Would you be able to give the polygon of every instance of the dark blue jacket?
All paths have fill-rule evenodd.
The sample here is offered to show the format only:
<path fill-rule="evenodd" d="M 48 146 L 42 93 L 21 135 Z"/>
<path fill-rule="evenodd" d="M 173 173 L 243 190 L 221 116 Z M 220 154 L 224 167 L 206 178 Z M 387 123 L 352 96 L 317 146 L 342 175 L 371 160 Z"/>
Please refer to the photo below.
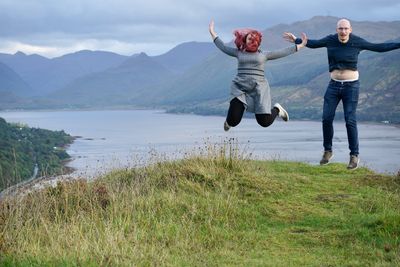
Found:
<path fill-rule="evenodd" d="M 371 43 L 353 34 L 350 34 L 348 42 L 344 43 L 340 42 L 338 38 L 338 34 L 333 34 L 325 37 L 319 40 L 311 40 L 309 39 L 306 46 L 309 48 L 316 48 L 325 47 L 327 48 L 329 65 L 329 73 L 336 69 L 340 70 L 345 69 L 353 70 L 357 70 L 358 57 L 359 53 L 363 50 L 367 50 L 377 52 L 384 52 L 389 51 L 400 48 L 400 43 L 379 43 L 377 44 Z M 297 38 L 295 42 L 297 44 L 301 44 L 301 39 Z"/>

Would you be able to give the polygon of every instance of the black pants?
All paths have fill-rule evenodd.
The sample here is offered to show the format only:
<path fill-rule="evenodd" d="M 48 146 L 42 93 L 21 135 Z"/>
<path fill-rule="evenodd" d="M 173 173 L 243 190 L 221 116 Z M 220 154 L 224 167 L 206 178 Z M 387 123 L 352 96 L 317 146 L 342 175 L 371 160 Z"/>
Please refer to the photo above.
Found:
<path fill-rule="evenodd" d="M 240 122 L 243 116 L 245 110 L 245 106 L 244 105 L 239 99 L 235 98 L 231 100 L 226 120 L 229 125 L 233 127 L 237 126 Z M 271 125 L 273 123 L 279 112 L 278 108 L 273 107 L 275 108 L 271 109 L 271 114 L 255 114 L 256 119 L 259 125 L 263 127 L 267 127 Z"/>

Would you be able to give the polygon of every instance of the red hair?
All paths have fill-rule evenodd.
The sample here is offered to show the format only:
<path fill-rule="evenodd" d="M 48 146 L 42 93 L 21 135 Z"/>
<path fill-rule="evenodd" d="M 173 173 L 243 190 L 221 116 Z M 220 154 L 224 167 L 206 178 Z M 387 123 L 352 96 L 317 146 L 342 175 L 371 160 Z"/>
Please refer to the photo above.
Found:
<path fill-rule="evenodd" d="M 240 51 L 254 52 L 258 51 L 258 49 L 261 43 L 262 39 L 262 35 L 259 31 L 252 29 L 236 29 L 234 32 L 235 37 L 235 41 L 234 41 L 237 47 Z M 246 40 L 249 33 L 253 37 L 249 40 L 249 44 L 246 44 Z"/>

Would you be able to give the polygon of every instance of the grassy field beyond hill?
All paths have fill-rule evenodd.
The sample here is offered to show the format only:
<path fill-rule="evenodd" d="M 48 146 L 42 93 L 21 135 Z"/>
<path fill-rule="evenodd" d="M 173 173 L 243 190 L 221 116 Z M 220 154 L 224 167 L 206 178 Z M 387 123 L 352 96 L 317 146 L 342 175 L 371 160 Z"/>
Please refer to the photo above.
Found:
<path fill-rule="evenodd" d="M 92 182 L 79 181 L 59 183 L 56 187 L 31 193 L 22 198 L 7 199 L 0 202 L 0 266 L 278 266 L 400 266 L 400 177 L 379 175 L 363 168 L 351 172 L 347 171 L 344 164 L 334 164 L 323 167 L 291 162 L 250 160 L 237 154 L 231 149 L 217 149 L 175 161 L 156 162 L 145 167 L 115 171 Z"/>

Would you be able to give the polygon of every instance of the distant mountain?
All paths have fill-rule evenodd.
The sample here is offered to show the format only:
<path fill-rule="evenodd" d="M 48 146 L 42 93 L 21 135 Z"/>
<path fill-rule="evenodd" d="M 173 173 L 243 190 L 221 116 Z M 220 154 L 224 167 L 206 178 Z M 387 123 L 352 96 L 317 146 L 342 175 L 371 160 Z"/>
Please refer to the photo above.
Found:
<path fill-rule="evenodd" d="M 27 102 L 26 96 L 29 95 L 30 91 L 32 90 L 28 84 L 24 81 L 22 79 L 16 72 L 6 65 L 0 62 L 0 106 L 4 109 L 20 107 L 23 107 Z"/>
<path fill-rule="evenodd" d="M 0 62 L 0 92 L 6 93 L 11 93 L 17 96 L 24 96 L 28 94 L 31 90 L 30 86 L 12 69 L 5 64 L 4 64 Z"/>
<path fill-rule="evenodd" d="M 66 106 L 73 107 L 105 106 L 115 105 L 140 104 L 142 98 L 146 96 L 148 88 L 153 86 L 157 87 L 162 86 L 163 82 L 175 78 L 175 75 L 169 70 L 144 53 L 130 57 L 117 67 L 108 69 L 104 71 L 91 74 L 77 79 L 62 89 L 52 94 L 50 99 L 60 99 Z"/>
<path fill-rule="evenodd" d="M 82 51 L 51 60 L 40 57 L 34 57 L 21 54 L 12 55 L 16 58 L 24 58 L 31 62 L 37 61 L 36 65 L 25 65 L 25 70 L 20 66 L 16 71 L 33 89 L 41 93 L 50 92 L 45 98 L 32 100 L 24 108 L 77 108 L 88 107 L 97 108 L 124 107 L 165 108 L 172 112 L 189 112 L 201 114 L 225 114 L 228 104 L 230 83 L 236 72 L 237 65 L 236 59 L 228 56 L 217 50 L 212 42 L 207 43 L 189 42 L 175 47 L 163 55 L 151 57 L 143 53 L 127 57 L 105 52 Z M 324 93 L 329 77 L 326 49 L 306 49 L 284 58 L 267 62 L 265 72 L 271 86 L 273 101 L 285 104 L 294 119 L 320 119 Z M 400 122 L 400 59 L 400 50 L 385 53 L 361 52 L 359 63 L 361 86 L 358 117 L 365 120 L 387 120 Z M 337 18 L 317 16 L 307 20 L 289 24 L 280 24 L 264 30 L 262 50 L 274 50 L 293 45 L 283 40 L 282 33 L 288 30 L 299 36 L 301 32 L 306 32 L 310 39 L 318 39 L 335 32 Z M 384 22 L 352 21 L 353 33 L 373 42 L 399 41 L 400 29 L 400 21 Z M 232 39 L 223 41 L 232 44 Z M 24 75 L 17 70 L 24 70 Z M 5 56 L 0 54 L 0 59 Z"/>
<path fill-rule="evenodd" d="M 165 67 L 174 72 L 178 73 L 182 73 L 186 71 L 191 67 L 198 64 L 204 60 L 208 56 L 212 53 L 216 51 L 215 45 L 209 42 L 187 42 L 179 45 L 175 47 L 166 53 L 158 56 L 154 56 L 153 59 Z"/>
<path fill-rule="evenodd" d="M 78 52 L 51 59 L 46 58 L 38 55 L 26 55 L 20 52 L 13 55 L 4 54 L 0 54 L 0 60 L 12 68 L 32 87 L 30 94 L 32 96 L 42 96 L 58 90 L 62 88 L 75 79 L 82 76 L 107 69 L 118 65 L 128 57 L 109 52 L 84 50 Z"/>
<path fill-rule="evenodd" d="M 78 52 L 70 54 L 65 55 L 57 58 L 53 58 L 51 62 L 51 68 L 50 73 L 53 73 L 54 75 L 58 75 L 57 80 L 53 81 L 53 85 L 47 87 L 52 89 L 51 92 L 57 91 L 73 81 L 73 80 L 86 75 L 103 71 L 107 69 L 115 67 L 125 61 L 129 57 L 124 56 L 114 53 L 102 51 L 95 51 L 83 50 Z"/>
<path fill-rule="evenodd" d="M 28 84 L 31 89 L 27 92 L 27 96 L 31 96 L 36 95 L 37 88 L 36 87 L 37 81 L 42 79 L 47 76 L 45 72 L 40 70 L 46 68 L 50 64 L 50 60 L 44 57 L 35 54 L 33 55 L 27 55 L 21 52 L 18 52 L 13 55 L 9 54 L 0 54 L 0 62 L 4 63 L 15 71 L 20 77 L 22 79 Z"/>
<path fill-rule="evenodd" d="M 164 94 L 166 89 L 176 78 L 187 70 L 203 61 L 205 57 L 217 51 L 213 43 L 189 42 L 177 46 L 166 53 L 161 55 L 152 57 L 148 56 L 144 53 L 132 56 L 122 63 L 117 67 L 108 69 L 104 71 L 86 75 L 75 80 L 49 97 L 53 100 L 45 101 L 51 106 L 59 106 L 64 104 L 69 107 L 80 107 L 112 105 L 127 105 L 152 106 L 156 99 L 162 100 L 164 96 L 158 94 Z M 63 101 L 54 101 L 58 99 Z"/>
<path fill-rule="evenodd" d="M 82 50 L 75 53 L 68 54 L 57 58 L 50 59 L 37 55 L 29 55 L 19 52 L 13 55 L 0 53 L 0 61 L 10 66 L 29 84 L 32 89 L 26 93 L 30 96 L 43 96 L 59 90 L 70 84 L 76 79 L 95 73 L 101 72 L 116 67 L 130 57 L 115 54 L 110 52 Z M 152 57 L 155 61 L 170 71 L 178 74 L 183 72 L 192 66 L 200 62 L 207 55 L 216 50 L 212 43 L 196 42 L 188 42 L 179 45 L 162 55 Z"/>
<path fill-rule="evenodd" d="M 26 55 L 26 54 L 22 52 L 18 52 L 14 54 L 8 54 L 0 53 L 0 61 L 6 64 L 18 72 L 19 75 L 24 76 L 29 73 L 33 71 L 31 70 L 37 68 L 40 69 L 44 67 L 48 65 L 51 60 L 42 56 L 34 54 L 32 55 Z"/>

